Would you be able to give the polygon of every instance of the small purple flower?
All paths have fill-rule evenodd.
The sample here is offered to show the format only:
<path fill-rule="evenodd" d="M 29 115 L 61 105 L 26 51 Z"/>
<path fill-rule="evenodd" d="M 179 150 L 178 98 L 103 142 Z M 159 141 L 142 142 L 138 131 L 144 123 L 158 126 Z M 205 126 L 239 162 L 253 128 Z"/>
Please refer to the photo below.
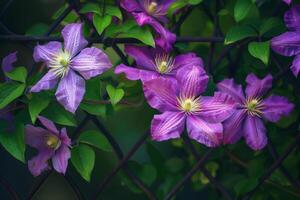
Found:
<path fill-rule="evenodd" d="M 14 122 L 13 124 L 14 119 L 13 114 L 10 112 L 11 106 L 9 105 L 2 109 L 0 109 L 0 119 L 1 119 L 5 120 L 8 124 L 8 132 L 12 132 L 14 129 Z M 13 65 L 17 60 L 17 52 L 12 52 L 14 53 L 11 53 L 5 57 L 3 58 L 1 68 L 2 66 L 2 70 L 5 74 L 5 72 L 9 72 L 13 70 Z M 7 83 L 10 79 L 6 77 L 5 79 Z"/>
<path fill-rule="evenodd" d="M 203 62 L 201 58 L 197 57 L 194 53 L 189 53 L 176 56 L 173 59 L 170 55 L 159 48 L 151 48 L 135 46 L 125 45 L 125 52 L 130 56 L 134 58 L 136 62 L 137 68 L 127 66 L 123 64 L 118 65 L 115 70 L 115 74 L 125 73 L 126 77 L 131 80 L 139 80 L 146 81 L 163 76 L 167 78 L 175 78 L 176 73 L 181 67 L 192 66 L 190 65 L 197 66 L 203 66 Z"/>
<path fill-rule="evenodd" d="M 296 56 L 292 64 L 291 69 L 294 75 L 297 77 L 299 73 L 300 69 L 300 15 L 300 5 L 298 5 L 293 7 L 285 13 L 284 18 L 285 23 L 289 31 L 282 34 L 278 36 L 273 38 L 271 41 L 271 46 L 272 48 L 275 52 L 284 56 Z"/>
<path fill-rule="evenodd" d="M 222 143 L 223 133 L 223 128 L 221 122 L 227 119 L 232 113 L 236 103 L 226 94 L 217 91 L 213 97 L 200 96 L 205 90 L 209 79 L 202 67 L 190 65 L 179 69 L 176 76 L 177 80 L 171 79 L 159 78 L 148 81 L 144 83 L 144 90 L 145 96 L 150 106 L 162 112 L 163 114 L 155 115 L 152 121 L 151 130 L 152 140 L 161 141 L 175 138 L 179 138 L 186 125 L 189 137 L 209 147 L 216 147 Z"/>
<path fill-rule="evenodd" d="M 259 79 L 253 74 L 249 74 L 246 79 L 247 84 L 246 91 L 246 97 L 244 94 L 241 86 L 234 83 L 233 79 L 226 79 L 219 83 L 218 83 L 217 87 L 219 91 L 229 94 L 234 99 L 238 105 L 233 115 L 224 122 L 224 139 L 223 143 L 230 144 L 237 142 L 242 136 L 244 136 L 248 145 L 254 150 L 259 150 L 265 147 L 267 143 L 266 129 L 263 123 L 263 119 L 272 122 L 277 122 L 283 116 L 287 116 L 293 109 L 294 105 L 289 102 L 287 98 L 280 96 L 272 95 L 264 99 L 262 98 L 272 86 L 272 76 L 268 75 L 263 79 Z"/>
<path fill-rule="evenodd" d="M 97 48 L 93 47 L 89 48 L 85 48 L 88 43 L 84 38 L 82 31 L 82 24 L 68 24 L 62 31 L 62 35 L 64 39 L 64 45 L 63 49 L 61 42 L 50 42 L 44 45 L 40 45 L 36 46 L 33 55 L 36 62 L 42 61 L 46 63 L 49 69 L 48 73 L 35 85 L 31 88 L 31 92 L 38 92 L 42 90 L 48 90 L 54 88 L 59 80 L 60 80 L 55 96 L 56 95 L 57 100 L 65 107 L 65 109 L 73 113 L 75 112 L 83 98 L 85 91 L 85 79 L 89 79 L 102 73 L 111 67 L 112 65 L 107 55 Z"/>
<path fill-rule="evenodd" d="M 50 168 L 48 164 L 49 160 L 52 159 L 52 163 L 55 170 L 60 173 L 65 174 L 68 165 L 68 161 L 71 155 L 69 148 L 71 143 L 70 139 L 67 134 L 65 127 L 59 131 L 58 130 L 52 121 L 40 116 L 38 118 L 41 123 L 46 129 L 40 127 L 36 127 L 31 125 L 27 125 L 25 129 L 25 140 L 28 145 L 35 148 L 39 151 L 37 156 L 28 161 L 28 166 L 30 171 L 34 176 L 38 176 L 44 171 Z"/>
<path fill-rule="evenodd" d="M 176 40 L 176 35 L 172 33 L 163 26 L 160 22 L 165 23 L 169 20 L 165 17 L 170 6 L 175 0 L 163 0 L 159 1 L 151 0 L 121 0 L 120 4 L 122 8 L 123 8 L 128 12 L 132 14 L 139 26 L 148 25 L 153 27 L 157 34 L 155 41 L 158 46 L 162 48 L 166 51 L 170 51 L 172 49 L 172 45 Z"/>

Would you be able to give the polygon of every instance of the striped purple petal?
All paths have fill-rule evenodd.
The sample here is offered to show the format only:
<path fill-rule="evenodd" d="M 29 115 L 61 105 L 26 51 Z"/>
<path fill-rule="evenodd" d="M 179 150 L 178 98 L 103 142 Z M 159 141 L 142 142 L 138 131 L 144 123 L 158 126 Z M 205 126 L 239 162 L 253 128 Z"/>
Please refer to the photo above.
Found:
<path fill-rule="evenodd" d="M 185 116 L 183 113 L 177 112 L 164 112 L 163 114 L 155 115 L 153 119 L 152 118 L 151 129 L 151 136 L 153 140 L 158 141 L 162 141 L 177 138 L 179 138 L 184 129 L 185 121 Z"/>
<path fill-rule="evenodd" d="M 69 70 L 68 74 L 64 77 L 61 80 L 58 86 L 57 90 L 55 94 L 58 101 L 63 105 L 65 109 L 73 113 L 76 111 L 79 105 L 83 98 L 85 91 L 85 82 L 83 78 L 76 74 L 73 70 Z"/>

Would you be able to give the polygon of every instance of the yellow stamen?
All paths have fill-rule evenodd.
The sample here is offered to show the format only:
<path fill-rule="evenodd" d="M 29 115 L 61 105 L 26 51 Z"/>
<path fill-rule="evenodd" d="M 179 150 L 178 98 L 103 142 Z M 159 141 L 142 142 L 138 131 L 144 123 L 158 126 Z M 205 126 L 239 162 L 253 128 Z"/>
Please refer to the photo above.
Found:
<path fill-rule="evenodd" d="M 63 77 L 67 74 L 69 70 L 69 66 L 71 58 L 71 54 L 66 51 L 62 51 L 49 63 L 50 67 L 50 70 L 58 77 Z"/>
<path fill-rule="evenodd" d="M 260 117 L 262 113 L 263 104 L 262 106 L 261 101 L 260 99 L 247 99 L 246 104 L 245 102 L 245 107 L 250 115 L 255 116 L 256 116 Z"/>
<path fill-rule="evenodd" d="M 45 139 L 46 144 L 49 148 L 57 150 L 56 149 L 58 148 L 59 148 L 59 147 L 61 143 L 60 139 L 55 135 L 53 134 L 48 134 Z"/>
<path fill-rule="evenodd" d="M 151 2 L 148 6 L 147 11 L 149 12 L 147 13 L 151 13 L 150 14 L 155 12 L 157 8 L 158 4 L 155 2 Z"/>
<path fill-rule="evenodd" d="M 185 111 L 183 112 L 190 113 L 200 111 L 200 97 L 196 98 L 178 98 L 178 101 L 180 110 Z"/>
<path fill-rule="evenodd" d="M 165 74 L 171 72 L 173 68 L 174 62 L 173 58 L 165 54 L 161 55 L 160 55 L 155 58 L 155 66 L 157 71 L 161 74 Z"/>

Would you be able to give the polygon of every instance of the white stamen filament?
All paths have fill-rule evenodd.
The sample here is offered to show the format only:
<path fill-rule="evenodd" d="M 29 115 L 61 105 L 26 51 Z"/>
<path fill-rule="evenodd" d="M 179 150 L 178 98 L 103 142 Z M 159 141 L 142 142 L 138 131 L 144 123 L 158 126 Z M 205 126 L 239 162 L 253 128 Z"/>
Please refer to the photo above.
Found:
<path fill-rule="evenodd" d="M 263 107 L 262 100 L 258 98 L 250 99 L 250 98 L 246 100 L 244 107 L 247 111 L 248 113 L 249 114 L 253 116 L 261 117 L 262 113 L 262 111 Z"/>
<path fill-rule="evenodd" d="M 179 109 L 185 112 L 186 113 L 192 113 L 199 112 L 201 108 L 200 103 L 200 97 L 196 98 L 185 98 L 179 97 L 177 100 L 179 104 Z"/>
<path fill-rule="evenodd" d="M 171 72 L 174 66 L 174 59 L 166 54 L 164 54 L 157 56 L 155 59 L 155 65 L 157 72 L 159 72 L 161 74 L 165 74 Z"/>
<path fill-rule="evenodd" d="M 66 51 L 62 51 L 57 55 L 56 55 L 54 59 L 49 63 L 50 71 L 51 71 L 58 77 L 63 77 L 68 73 L 69 69 L 69 65 L 71 57 L 71 55 Z"/>

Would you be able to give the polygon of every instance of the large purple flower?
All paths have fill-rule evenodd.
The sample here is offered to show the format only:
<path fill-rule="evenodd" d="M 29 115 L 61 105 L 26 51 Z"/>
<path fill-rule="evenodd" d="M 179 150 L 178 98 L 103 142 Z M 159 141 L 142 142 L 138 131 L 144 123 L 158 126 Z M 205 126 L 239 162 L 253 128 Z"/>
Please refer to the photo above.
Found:
<path fill-rule="evenodd" d="M 161 0 L 157 1 L 153 0 L 121 0 L 120 4 L 122 8 L 123 8 L 127 11 L 132 14 L 139 26 L 148 25 L 153 27 L 157 34 L 157 36 L 155 40 L 156 44 L 167 51 L 169 51 L 172 49 L 172 45 L 176 40 L 176 35 L 172 33 L 163 26 L 160 22 L 164 23 L 167 22 L 167 18 L 165 16 L 170 6 L 175 0 Z"/>
<path fill-rule="evenodd" d="M 31 125 L 27 125 L 25 129 L 25 136 L 26 144 L 37 149 L 39 151 L 37 156 L 33 158 L 28 162 L 28 166 L 30 171 L 34 176 L 38 176 L 45 170 L 49 169 L 48 161 L 52 158 L 52 163 L 55 170 L 60 173 L 65 174 L 68 165 L 68 161 L 71 155 L 69 147 L 71 143 L 66 131 L 66 128 L 61 129 L 61 131 L 58 130 L 52 121 L 40 116 L 38 118 L 41 123 L 46 129 L 40 127 L 36 127 Z"/>
<path fill-rule="evenodd" d="M 88 43 L 85 39 L 82 32 L 82 24 L 68 24 L 62 31 L 62 35 L 64 39 L 64 48 L 60 42 L 50 42 L 44 45 L 40 45 L 36 46 L 33 55 L 36 62 L 42 61 L 46 63 L 49 69 L 48 73 L 35 85 L 31 88 L 31 92 L 37 92 L 54 88 L 58 81 L 60 81 L 55 95 L 57 99 L 65 108 L 67 110 L 74 113 L 79 105 L 85 93 L 85 83 L 84 79 L 89 79 L 102 73 L 112 66 L 110 61 L 106 54 L 99 49 L 94 47 L 89 48 L 85 48 Z"/>
<path fill-rule="evenodd" d="M 283 116 L 287 116 L 292 110 L 294 106 L 289 102 L 287 98 L 280 96 L 272 95 L 264 99 L 262 98 L 272 86 L 272 76 L 268 75 L 263 79 L 259 79 L 253 74 L 249 74 L 246 79 L 247 84 L 246 91 L 246 95 L 244 95 L 241 85 L 238 85 L 234 83 L 233 79 L 226 79 L 219 83 L 218 82 L 217 88 L 222 92 L 229 94 L 238 104 L 238 106 L 234 114 L 224 122 L 224 144 L 230 144 L 234 143 L 244 136 L 248 145 L 254 150 L 261 150 L 267 143 L 266 129 L 263 123 L 263 119 L 272 122 L 276 122 Z"/>
<path fill-rule="evenodd" d="M 9 105 L 2 109 L 0 109 L 0 119 L 1 119 L 5 120 L 8 124 L 8 132 L 12 132 L 14 129 L 14 122 L 13 124 L 14 119 L 13 114 L 10 112 L 11 106 Z M 14 53 L 10 53 L 10 54 L 3 58 L 1 68 L 2 66 L 2 70 L 5 74 L 5 72 L 9 72 L 13 70 L 13 65 L 17 60 L 17 52 L 12 52 Z M 6 77 L 5 79 L 6 81 L 10 81 L 10 79 Z"/>
<path fill-rule="evenodd" d="M 289 31 L 282 34 L 278 36 L 273 38 L 271 41 L 271 46 L 273 50 L 279 54 L 286 56 L 296 56 L 292 64 L 291 69 L 294 75 L 298 76 L 300 69 L 300 5 L 297 5 L 286 12 L 284 16 L 284 20 L 286 25 L 289 30 Z"/>
<path fill-rule="evenodd" d="M 126 77 L 131 80 L 138 80 L 147 81 L 161 76 L 168 77 L 175 77 L 176 73 L 181 67 L 192 66 L 203 66 L 203 62 L 201 58 L 197 57 L 194 53 L 190 53 L 179 55 L 173 58 L 170 55 L 159 48 L 151 48 L 135 46 L 131 46 L 127 45 L 125 48 L 125 52 L 130 56 L 134 58 L 136 62 L 137 68 L 130 67 L 123 64 L 121 64 L 115 68 L 115 74 L 125 73 Z"/>
<path fill-rule="evenodd" d="M 155 115 L 152 121 L 151 130 L 152 140 L 161 141 L 179 137 L 184 130 L 185 124 L 186 124 L 189 137 L 209 147 L 216 147 L 222 143 L 223 133 L 223 128 L 221 122 L 228 118 L 232 113 L 236 103 L 229 96 L 229 95 L 218 92 L 212 97 L 199 96 L 205 91 L 209 79 L 204 70 L 204 69 L 198 66 L 187 66 L 178 70 L 176 77 L 178 81 L 171 79 L 159 78 L 148 81 L 144 83 L 144 88 L 145 96 L 150 106 L 162 112 L 163 114 Z"/>

